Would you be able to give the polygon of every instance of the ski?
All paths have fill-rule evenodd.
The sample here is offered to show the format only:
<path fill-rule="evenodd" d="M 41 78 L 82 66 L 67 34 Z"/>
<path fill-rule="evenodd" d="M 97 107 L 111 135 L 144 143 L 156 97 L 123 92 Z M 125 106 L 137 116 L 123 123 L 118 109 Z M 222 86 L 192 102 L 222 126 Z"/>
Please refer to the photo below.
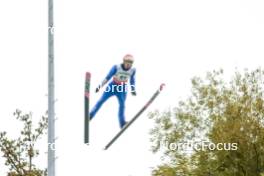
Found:
<path fill-rule="evenodd" d="M 165 85 L 166 84 L 161 84 L 159 88 L 153 95 L 149 100 L 140 110 L 132 119 L 128 122 L 127 123 L 112 139 L 104 148 L 104 150 L 106 150 L 116 141 L 129 126 L 143 113 L 156 98 L 160 93 L 163 89 L 163 88 Z"/>
<path fill-rule="evenodd" d="M 90 72 L 86 72 L 85 79 L 85 85 L 84 102 L 84 107 L 85 105 L 84 110 L 84 143 L 88 145 L 89 143 L 89 123 L 90 119 L 89 112 L 90 93 L 90 82 L 91 76 Z"/>

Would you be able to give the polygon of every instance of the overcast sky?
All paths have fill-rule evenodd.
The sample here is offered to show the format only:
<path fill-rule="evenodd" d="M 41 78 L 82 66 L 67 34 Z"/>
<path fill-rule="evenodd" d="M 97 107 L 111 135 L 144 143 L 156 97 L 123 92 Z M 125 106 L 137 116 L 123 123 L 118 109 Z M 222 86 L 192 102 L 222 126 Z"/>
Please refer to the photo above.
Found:
<path fill-rule="evenodd" d="M 154 167 L 160 162 L 159 157 L 151 154 L 148 132 L 154 123 L 147 117 L 148 112 L 158 109 L 162 111 L 170 107 L 176 106 L 178 101 L 190 95 L 190 79 L 194 76 L 203 76 L 206 72 L 215 69 L 223 68 L 228 78 L 236 69 L 241 70 L 245 68 L 254 69 L 262 66 L 264 55 L 264 0 L 224 0 L 220 1 L 212 0 L 135 0 L 131 1 L 123 0 L 101 0 L 97 1 L 81 0 L 55 0 L 55 74 L 56 114 L 58 118 L 56 123 L 57 141 L 57 166 L 56 170 L 58 176 L 72 175 L 88 175 L 143 176 L 150 175 L 150 167 Z M 1 90 L 0 95 L 0 131 L 7 131 L 10 136 L 14 137 L 19 134 L 19 123 L 11 116 L 17 107 L 25 112 L 33 112 L 35 122 L 47 109 L 47 1 L 31 0 L 9 0 L 0 2 L 0 56 L 1 60 L 0 69 Z M 84 77 L 86 71 L 90 71 L 92 75 L 91 92 L 91 107 L 100 97 L 102 92 L 95 94 L 94 89 L 102 80 L 114 64 L 119 64 L 126 53 L 134 54 L 137 71 L 136 80 L 138 96 L 134 97 L 129 95 L 127 99 L 126 116 L 128 120 L 145 104 L 161 83 L 166 83 L 167 87 L 150 107 L 118 140 L 107 152 L 101 149 L 119 130 L 117 114 L 118 105 L 115 98 L 110 99 L 101 109 L 91 123 L 91 146 L 83 145 Z M 41 167 L 45 167 L 46 158 L 43 153 L 37 162 Z M 3 164 L 4 160 L 0 157 L 0 176 L 7 172 Z M 46 137 L 42 142 L 42 153 L 46 151 Z"/>

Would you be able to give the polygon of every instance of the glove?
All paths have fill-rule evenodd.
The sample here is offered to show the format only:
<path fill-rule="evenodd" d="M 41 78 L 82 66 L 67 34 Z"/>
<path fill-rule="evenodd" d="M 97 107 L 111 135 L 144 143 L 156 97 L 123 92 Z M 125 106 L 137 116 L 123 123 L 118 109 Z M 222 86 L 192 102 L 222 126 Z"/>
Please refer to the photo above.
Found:
<path fill-rule="evenodd" d="M 100 85 L 96 88 L 95 93 L 98 93 L 101 87 Z"/>
<path fill-rule="evenodd" d="M 137 95 L 136 91 L 132 91 L 131 93 L 134 97 L 135 96 Z"/>

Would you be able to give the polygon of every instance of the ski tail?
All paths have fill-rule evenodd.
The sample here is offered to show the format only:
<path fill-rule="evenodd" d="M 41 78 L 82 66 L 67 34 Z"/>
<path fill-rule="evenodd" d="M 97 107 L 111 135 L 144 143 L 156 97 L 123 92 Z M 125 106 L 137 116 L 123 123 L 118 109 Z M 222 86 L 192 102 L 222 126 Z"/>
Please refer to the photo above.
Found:
<path fill-rule="evenodd" d="M 130 125 L 144 112 L 157 97 L 163 89 L 165 85 L 164 83 L 162 84 L 161 84 L 159 88 L 152 96 L 149 100 L 140 110 L 124 127 L 118 132 L 120 133 L 117 133 L 114 137 L 104 148 L 104 150 L 106 150 L 117 140 Z"/>
<path fill-rule="evenodd" d="M 89 113 L 90 95 L 90 86 L 91 74 L 90 72 L 86 72 L 85 79 L 85 84 L 84 105 L 85 106 L 84 109 L 84 143 L 88 145 L 89 143 L 89 122 L 90 118 Z"/>

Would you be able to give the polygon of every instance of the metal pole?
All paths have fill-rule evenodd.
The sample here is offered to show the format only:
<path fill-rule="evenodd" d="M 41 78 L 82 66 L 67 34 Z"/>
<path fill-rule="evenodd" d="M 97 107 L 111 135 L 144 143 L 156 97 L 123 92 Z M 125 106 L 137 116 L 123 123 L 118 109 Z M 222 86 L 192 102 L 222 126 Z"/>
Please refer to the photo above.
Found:
<path fill-rule="evenodd" d="M 48 0 L 48 167 L 47 172 L 48 170 L 48 176 L 55 176 L 55 126 L 55 109 L 54 88 L 54 32 L 53 11 L 53 0 Z"/>

